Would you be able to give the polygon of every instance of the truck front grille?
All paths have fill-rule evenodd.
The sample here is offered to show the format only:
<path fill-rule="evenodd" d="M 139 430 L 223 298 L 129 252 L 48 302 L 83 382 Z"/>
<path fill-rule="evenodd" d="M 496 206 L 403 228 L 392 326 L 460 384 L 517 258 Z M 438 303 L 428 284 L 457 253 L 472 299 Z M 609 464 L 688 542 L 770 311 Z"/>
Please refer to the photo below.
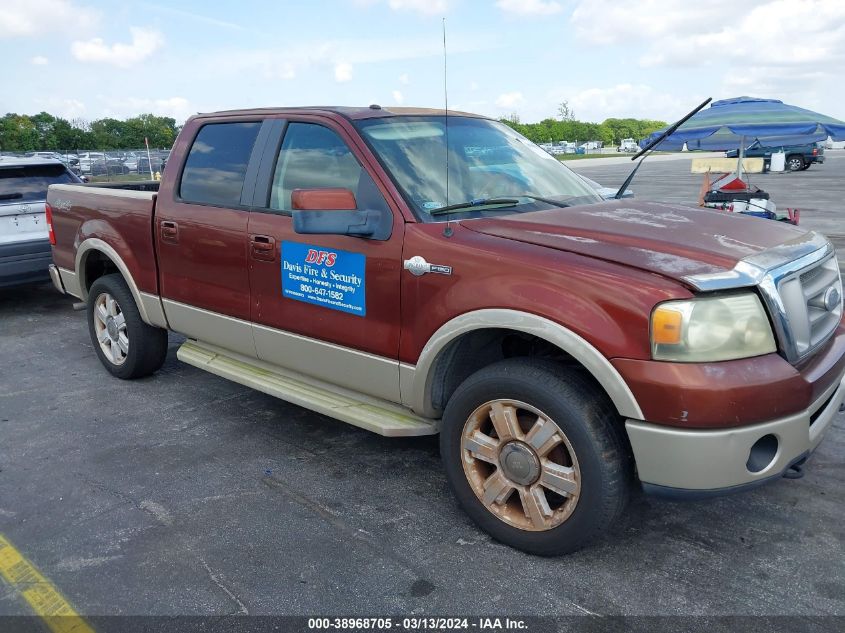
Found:
<path fill-rule="evenodd" d="M 822 344 L 832 335 L 842 318 L 843 306 L 843 287 L 838 264 L 834 253 L 826 258 L 780 279 L 777 287 L 786 317 L 786 325 L 793 350 L 788 350 L 796 361 L 808 355 Z"/>

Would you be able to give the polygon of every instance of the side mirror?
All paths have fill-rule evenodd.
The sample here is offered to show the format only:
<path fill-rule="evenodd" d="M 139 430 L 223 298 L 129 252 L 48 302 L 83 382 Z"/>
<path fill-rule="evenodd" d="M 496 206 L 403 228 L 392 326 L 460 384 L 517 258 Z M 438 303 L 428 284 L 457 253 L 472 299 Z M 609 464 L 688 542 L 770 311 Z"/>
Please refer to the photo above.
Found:
<path fill-rule="evenodd" d="M 346 189 L 299 189 L 292 192 L 291 200 L 293 209 L 292 214 L 294 232 L 301 234 L 330 234 L 363 237 L 378 240 L 388 240 L 392 230 L 392 216 L 389 211 L 374 209 L 357 210 L 354 194 Z"/>
<path fill-rule="evenodd" d="M 355 210 L 357 206 L 355 197 L 350 190 L 339 188 L 327 188 L 323 189 L 294 189 L 291 195 L 292 209 L 297 210 Z"/>

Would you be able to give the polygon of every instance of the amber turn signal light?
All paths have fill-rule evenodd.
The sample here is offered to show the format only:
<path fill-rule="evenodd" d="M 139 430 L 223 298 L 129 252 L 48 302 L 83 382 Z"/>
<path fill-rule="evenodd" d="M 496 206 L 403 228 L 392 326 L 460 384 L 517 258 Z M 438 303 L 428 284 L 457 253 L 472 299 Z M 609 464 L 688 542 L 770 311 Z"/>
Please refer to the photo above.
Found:
<path fill-rule="evenodd" d="M 675 345 L 681 342 L 683 314 L 678 310 L 667 307 L 658 307 L 654 312 L 652 316 L 652 341 L 656 344 L 666 344 Z"/>

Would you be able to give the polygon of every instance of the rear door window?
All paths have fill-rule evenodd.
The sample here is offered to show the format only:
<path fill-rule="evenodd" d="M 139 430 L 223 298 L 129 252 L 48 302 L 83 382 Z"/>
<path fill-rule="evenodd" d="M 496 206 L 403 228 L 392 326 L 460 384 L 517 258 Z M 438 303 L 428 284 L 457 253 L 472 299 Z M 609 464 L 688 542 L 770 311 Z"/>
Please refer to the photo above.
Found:
<path fill-rule="evenodd" d="M 241 195 L 250 156 L 260 128 L 261 122 L 228 123 L 208 124 L 201 128 L 194 141 L 187 157 L 182 175 L 179 194 L 181 201 L 227 207 L 235 207 L 240 206 Z"/>
<path fill-rule="evenodd" d="M 43 165 L 33 165 L 9 167 L 0 167 L 0 204 L 11 203 L 37 202 L 46 200 L 48 186 L 52 184 L 68 184 L 80 182 L 61 164 L 45 164 Z"/>

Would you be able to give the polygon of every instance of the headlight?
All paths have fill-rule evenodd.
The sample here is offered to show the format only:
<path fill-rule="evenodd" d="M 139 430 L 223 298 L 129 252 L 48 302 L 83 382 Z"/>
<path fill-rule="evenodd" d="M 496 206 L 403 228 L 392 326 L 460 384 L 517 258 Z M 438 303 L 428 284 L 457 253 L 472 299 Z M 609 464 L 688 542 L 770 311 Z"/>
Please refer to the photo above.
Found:
<path fill-rule="evenodd" d="M 702 297 L 690 300 L 666 302 L 658 305 L 652 313 L 651 324 L 652 357 L 656 360 L 687 362 L 709 362 L 751 357 L 776 352 L 776 346 L 768 319 L 757 295 L 749 293 L 722 297 Z"/>

